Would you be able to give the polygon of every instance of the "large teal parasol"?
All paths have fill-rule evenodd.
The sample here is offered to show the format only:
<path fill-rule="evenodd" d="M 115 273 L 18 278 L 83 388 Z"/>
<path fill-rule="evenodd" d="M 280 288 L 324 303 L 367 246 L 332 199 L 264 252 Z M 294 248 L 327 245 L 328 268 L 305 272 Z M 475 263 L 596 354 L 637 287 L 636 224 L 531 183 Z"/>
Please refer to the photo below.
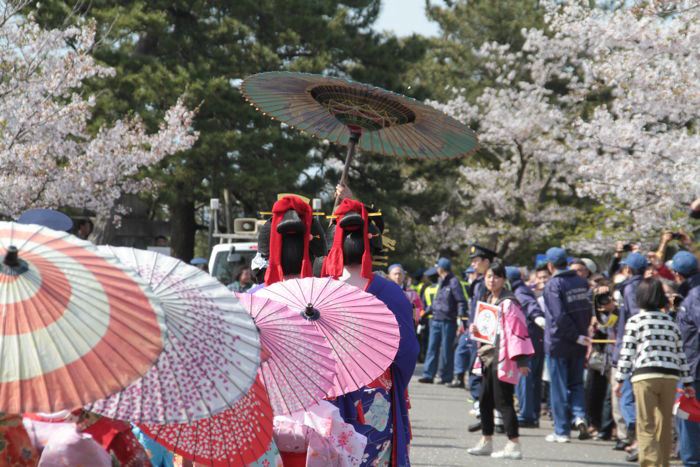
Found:
<path fill-rule="evenodd" d="M 475 133 L 466 126 L 436 109 L 416 100 L 376 87 L 348 80 L 311 74 L 288 72 L 266 72 L 247 77 L 242 84 L 242 94 L 259 111 L 292 127 L 333 143 L 349 146 L 340 184 L 347 184 L 347 173 L 356 146 L 365 151 L 403 158 L 432 160 L 467 156 L 475 152 L 479 146 Z"/>

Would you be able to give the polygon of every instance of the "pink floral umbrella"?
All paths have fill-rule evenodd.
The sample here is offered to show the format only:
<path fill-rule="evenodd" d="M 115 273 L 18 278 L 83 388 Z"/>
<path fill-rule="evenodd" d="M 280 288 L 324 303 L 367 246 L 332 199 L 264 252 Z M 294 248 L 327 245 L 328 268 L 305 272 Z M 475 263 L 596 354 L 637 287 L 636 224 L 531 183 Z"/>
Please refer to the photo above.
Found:
<path fill-rule="evenodd" d="M 122 263 L 131 267 L 148 283 L 162 304 L 167 331 L 163 353 L 145 375 L 119 392 L 85 407 L 90 411 L 105 416 L 134 423 L 186 423 L 209 417 L 228 409 L 248 392 L 256 377 L 260 356 L 259 336 L 252 319 L 233 294 L 217 280 L 197 268 L 170 257 L 150 251 L 119 247 L 99 247 L 101 252 L 115 256 Z"/>
<path fill-rule="evenodd" d="M 284 304 L 315 325 L 331 346 L 337 366 L 337 371 L 334 386 L 325 394 L 329 398 L 336 397 L 356 390 L 379 378 L 392 363 L 399 346 L 400 334 L 397 322 L 393 314 L 386 305 L 374 296 L 346 283 L 329 278 L 305 278 L 278 282 L 258 291 L 256 295 L 267 297 Z"/>
<path fill-rule="evenodd" d="M 216 467 L 232 467 L 243 466 L 255 461 L 266 452 L 272 439 L 273 429 L 273 413 L 267 394 L 259 376 L 246 396 L 235 404 L 232 408 L 206 419 L 187 424 L 171 424 L 167 425 L 141 424 L 137 425 L 143 432 L 168 449 L 188 459 L 204 465 Z"/>
<path fill-rule="evenodd" d="M 262 356 L 259 374 L 265 384 L 275 415 L 291 414 L 300 410 L 305 410 L 324 398 L 333 385 L 336 366 L 329 343 L 319 332 L 315 325 L 284 305 L 264 297 L 248 294 L 237 294 L 238 299 L 251 316 L 260 333 Z"/>

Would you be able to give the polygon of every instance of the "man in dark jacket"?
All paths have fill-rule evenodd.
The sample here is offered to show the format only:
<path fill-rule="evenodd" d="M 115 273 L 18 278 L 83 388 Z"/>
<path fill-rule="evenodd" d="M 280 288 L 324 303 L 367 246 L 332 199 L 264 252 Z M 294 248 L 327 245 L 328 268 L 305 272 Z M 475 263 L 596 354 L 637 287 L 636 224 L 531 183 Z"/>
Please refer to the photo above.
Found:
<path fill-rule="evenodd" d="M 548 281 L 543 294 L 545 305 L 545 329 L 544 346 L 550 377 L 550 396 L 555 432 L 546 437 L 546 441 L 563 443 L 569 442 L 572 419 L 580 433 L 579 437 L 584 439 L 588 436 L 586 420 L 583 377 L 586 351 L 590 341 L 588 330 L 592 316 L 592 305 L 590 301 L 587 281 L 577 275 L 575 271 L 567 270 L 567 255 L 565 249 L 554 247 L 546 252 L 548 267 L 553 277 Z"/>
<path fill-rule="evenodd" d="M 544 364 L 544 333 L 545 319 L 544 314 L 539 305 L 533 291 L 522 281 L 520 270 L 516 267 L 508 266 L 505 271 L 512 290 L 525 315 L 528 327 L 528 332 L 535 351 L 534 355 L 530 356 L 529 363 L 530 373 L 526 376 L 522 376 L 516 388 L 520 410 L 518 416 L 519 426 L 524 428 L 539 427 L 540 405 L 542 397 L 542 375 Z"/>
<path fill-rule="evenodd" d="M 483 276 L 497 254 L 489 249 L 473 243 L 468 251 L 471 262 L 470 267 L 476 277 L 469 285 L 469 317 L 461 322 L 462 327 L 458 331 L 459 336 L 457 345 L 455 349 L 454 358 L 455 379 L 447 387 L 464 387 L 466 378 L 469 382 L 469 390 L 474 401 L 478 399 L 480 377 L 470 374 L 476 355 L 476 348 L 469 335 L 468 329 L 469 323 L 473 322 L 476 304 L 484 293 L 485 288 Z"/>
<path fill-rule="evenodd" d="M 455 338 L 458 318 L 466 316 L 467 310 L 467 304 L 460 281 L 451 271 L 451 261 L 446 258 L 440 258 L 436 266 L 439 277 L 438 291 L 428 311 L 433 315 L 430 325 L 429 343 L 424 366 L 423 377 L 418 380 L 422 383 L 432 383 L 438 368 L 438 350 L 440 353 L 441 383 L 451 382 L 453 375 L 453 355 L 452 346 Z"/>
<path fill-rule="evenodd" d="M 629 318 L 639 313 L 639 308 L 636 303 L 636 291 L 649 264 L 646 258 L 641 253 L 631 252 L 620 263 L 622 272 L 627 278 L 620 284 L 619 289 L 622 295 L 622 302 L 620 307 L 616 332 L 616 340 L 612 363 L 616 366 L 620 351 L 626 323 Z M 628 437 L 635 440 L 636 414 L 635 401 L 631 379 L 626 379 L 623 385 L 622 392 L 619 402 L 620 411 L 627 426 Z M 630 459 L 635 461 L 636 452 L 632 451 Z"/>
<path fill-rule="evenodd" d="M 690 373 L 694 378 L 694 387 L 696 391 L 696 398 L 700 397 L 700 271 L 697 258 L 692 254 L 686 251 L 680 251 L 674 255 L 672 262 L 672 269 L 677 281 L 682 283 L 685 296 L 681 304 L 677 317 L 685 352 L 690 369 Z M 687 420 L 678 419 L 677 428 L 680 450 L 680 458 L 684 465 L 700 465 L 700 423 Z"/>

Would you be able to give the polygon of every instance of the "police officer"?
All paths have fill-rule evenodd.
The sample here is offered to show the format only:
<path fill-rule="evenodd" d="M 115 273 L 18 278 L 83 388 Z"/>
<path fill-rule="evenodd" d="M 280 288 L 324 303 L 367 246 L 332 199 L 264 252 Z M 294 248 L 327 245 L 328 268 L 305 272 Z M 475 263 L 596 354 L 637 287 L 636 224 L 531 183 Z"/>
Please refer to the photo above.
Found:
<path fill-rule="evenodd" d="M 640 253 L 632 252 L 620 262 L 622 272 L 627 278 L 620 284 L 619 289 L 622 295 L 622 302 L 619 312 L 616 334 L 616 342 L 613 354 L 613 365 L 617 365 L 627 319 L 639 313 L 639 308 L 636 303 L 636 291 L 649 264 L 646 258 Z M 619 401 L 620 412 L 625 420 L 627 427 L 628 438 L 633 441 L 636 437 L 636 411 L 634 395 L 631 381 L 628 379 L 623 383 L 622 396 Z M 626 459 L 635 463 L 638 454 L 634 448 Z"/>
<path fill-rule="evenodd" d="M 420 349 L 418 361 L 424 363 L 429 343 L 429 337 L 430 321 L 432 317 L 431 307 L 438 290 L 437 277 L 437 272 L 436 268 L 432 267 L 424 271 L 423 277 L 427 285 L 423 287 L 420 296 L 423 301 L 425 313 L 420 319 L 418 329 L 418 338 L 420 345 Z"/>
<path fill-rule="evenodd" d="M 567 269 L 567 252 L 561 248 L 555 247 L 547 250 L 546 255 L 549 270 L 553 277 L 546 284 L 543 295 L 545 304 L 545 351 L 550 377 L 550 396 L 555 432 L 546 437 L 547 442 L 565 443 L 570 441 L 571 420 L 570 413 L 574 418 L 574 424 L 580 432 L 579 437 L 584 438 L 587 431 L 583 381 L 586 350 L 591 340 L 588 336 L 588 330 L 592 317 L 592 309 L 587 281 L 579 276 L 573 271 Z"/>
<path fill-rule="evenodd" d="M 476 357 L 475 346 L 469 335 L 468 328 L 469 323 L 473 321 L 476 308 L 476 303 L 485 292 L 484 275 L 493 260 L 497 256 L 495 252 L 487 248 L 474 243 L 469 248 L 470 268 L 476 277 L 469 285 L 468 294 L 470 302 L 468 320 L 464 320 L 459 330 L 459 338 L 454 357 L 455 363 L 455 378 L 447 387 L 460 388 L 465 387 L 465 375 L 468 375 L 470 394 L 473 401 L 478 400 L 480 376 L 470 375 L 470 370 L 473 366 Z"/>
<path fill-rule="evenodd" d="M 454 358 L 454 380 L 445 386 L 452 388 L 465 388 L 464 375 L 468 372 L 468 368 L 470 357 L 470 353 L 468 335 L 465 331 L 468 329 L 468 317 L 464 316 L 459 319 L 458 326 L 458 344 L 455 349 Z M 470 290 L 472 281 L 463 279 L 468 278 L 475 270 L 470 266 L 465 272 L 464 277 L 460 282 L 466 300 L 469 301 L 471 296 Z"/>
<path fill-rule="evenodd" d="M 540 307 L 533 291 L 523 282 L 519 268 L 510 265 L 506 269 L 506 274 L 512 290 L 524 313 L 527 321 L 528 331 L 535 352 L 530 358 L 528 363 L 530 370 L 527 376 L 522 376 L 516 388 L 519 405 L 518 423 L 521 428 L 539 428 L 540 407 L 542 390 L 542 376 L 544 364 L 544 346 L 543 342 L 545 321 L 544 314 Z"/>
<path fill-rule="evenodd" d="M 452 272 L 451 260 L 443 257 L 439 259 L 436 266 L 439 277 L 438 290 L 429 311 L 433 316 L 430 325 L 430 332 L 429 343 L 424 368 L 423 377 L 418 380 L 422 383 L 432 383 L 438 368 L 437 354 L 440 350 L 441 382 L 447 384 L 453 377 L 453 361 L 452 346 L 457 328 L 457 318 L 465 316 L 467 309 L 467 302 L 458 278 Z"/>
<path fill-rule="evenodd" d="M 696 392 L 696 399 L 700 394 L 700 271 L 697 258 L 692 254 L 686 251 L 680 251 L 673 256 L 671 268 L 677 281 L 681 283 L 680 290 L 684 296 L 677 317 L 679 327 L 691 375 L 695 378 L 693 385 Z M 680 447 L 679 452 L 681 460 L 684 465 L 700 465 L 700 423 L 688 420 L 678 419 L 677 428 Z"/>

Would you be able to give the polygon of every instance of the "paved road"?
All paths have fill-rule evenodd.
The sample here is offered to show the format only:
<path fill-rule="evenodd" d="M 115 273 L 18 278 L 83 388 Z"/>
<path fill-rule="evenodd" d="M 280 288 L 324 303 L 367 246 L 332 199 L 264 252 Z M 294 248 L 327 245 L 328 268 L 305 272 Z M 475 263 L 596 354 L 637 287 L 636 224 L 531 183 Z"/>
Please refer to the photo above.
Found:
<path fill-rule="evenodd" d="M 438 384 L 421 384 L 416 381 L 420 374 L 418 370 L 410 387 L 410 395 L 412 408 L 410 413 L 414 437 L 411 446 L 411 458 L 413 466 L 440 466 L 451 467 L 473 465 L 478 465 L 557 466 L 631 466 L 636 465 L 625 462 L 623 453 L 612 450 L 612 442 L 582 441 L 574 440 L 568 444 L 553 444 L 545 442 L 544 438 L 551 430 L 551 422 L 547 422 L 539 429 L 521 429 L 521 442 L 523 446 L 524 459 L 520 461 L 495 460 L 470 456 L 465 449 L 476 444 L 479 438 L 480 433 L 468 433 L 467 426 L 477 420 L 468 414 L 470 407 L 466 400 L 467 392 L 460 389 L 450 389 Z M 497 434 L 495 438 L 495 448 L 499 449 L 505 444 L 506 436 Z"/>

